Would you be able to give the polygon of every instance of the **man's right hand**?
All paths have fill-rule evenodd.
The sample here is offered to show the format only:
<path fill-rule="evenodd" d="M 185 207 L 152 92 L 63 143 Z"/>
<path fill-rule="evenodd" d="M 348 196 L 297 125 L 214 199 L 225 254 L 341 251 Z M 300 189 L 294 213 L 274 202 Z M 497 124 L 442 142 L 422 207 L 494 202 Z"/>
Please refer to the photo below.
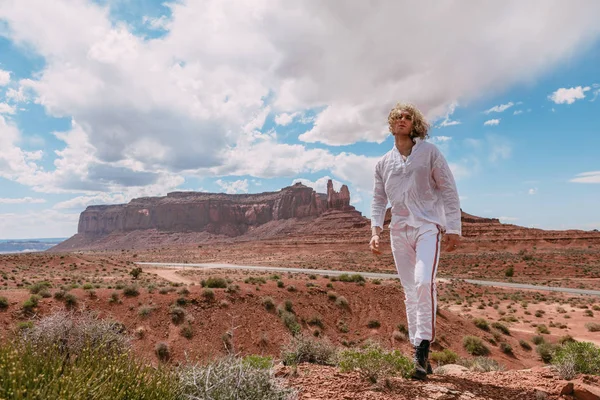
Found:
<path fill-rule="evenodd" d="M 373 235 L 369 244 L 370 249 L 372 252 L 372 253 L 377 255 L 381 254 L 381 251 L 379 249 L 379 235 Z"/>

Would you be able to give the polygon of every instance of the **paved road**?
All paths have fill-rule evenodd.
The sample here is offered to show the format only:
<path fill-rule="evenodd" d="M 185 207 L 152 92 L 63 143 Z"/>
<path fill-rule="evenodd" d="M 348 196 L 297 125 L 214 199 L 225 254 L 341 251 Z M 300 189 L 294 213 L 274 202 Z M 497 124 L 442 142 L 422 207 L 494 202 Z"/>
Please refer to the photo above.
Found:
<path fill-rule="evenodd" d="M 225 269 L 248 270 L 268 272 L 316 274 L 321 275 L 338 276 L 344 274 L 359 274 L 366 278 L 377 279 L 399 279 L 396 274 L 349 271 L 314 269 L 291 268 L 258 266 L 252 266 L 228 264 L 210 263 L 195 264 L 189 263 L 166 263 L 136 262 L 136 264 L 156 267 L 186 269 Z M 592 290 L 535 285 L 505 282 L 499 282 L 479 280 L 461 279 L 465 282 L 477 285 L 508 288 L 543 291 L 549 291 L 576 294 L 580 294 L 600 296 L 600 290 Z M 449 282 L 451 279 L 437 278 L 441 282 Z"/>

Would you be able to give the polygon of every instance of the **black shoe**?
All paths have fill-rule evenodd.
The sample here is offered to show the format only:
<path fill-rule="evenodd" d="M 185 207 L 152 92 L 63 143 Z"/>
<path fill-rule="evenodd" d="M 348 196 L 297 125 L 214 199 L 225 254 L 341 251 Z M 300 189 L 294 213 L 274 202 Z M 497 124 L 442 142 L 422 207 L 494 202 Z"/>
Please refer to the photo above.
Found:
<path fill-rule="evenodd" d="M 419 346 L 415 346 L 415 355 L 414 359 L 415 367 L 415 371 L 413 374 L 413 379 L 417 379 L 422 380 L 426 379 L 427 374 L 432 372 L 431 367 L 428 361 L 430 342 L 427 340 L 422 340 Z"/>
<path fill-rule="evenodd" d="M 427 371 L 421 366 L 417 363 L 415 363 L 415 369 L 412 375 L 412 378 L 418 380 L 425 380 L 427 377 Z"/>

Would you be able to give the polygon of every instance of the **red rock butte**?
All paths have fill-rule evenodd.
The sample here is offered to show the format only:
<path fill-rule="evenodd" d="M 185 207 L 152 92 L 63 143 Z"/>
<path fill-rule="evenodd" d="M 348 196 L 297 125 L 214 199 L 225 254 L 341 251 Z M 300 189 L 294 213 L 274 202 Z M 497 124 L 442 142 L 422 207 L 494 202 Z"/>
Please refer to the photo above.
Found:
<path fill-rule="evenodd" d="M 133 199 L 128 204 L 88 206 L 80 215 L 77 234 L 51 250 L 58 251 L 118 249 L 127 247 L 144 248 L 160 245 L 188 244 L 220 241 L 291 240 L 337 243 L 363 243 L 370 234 L 370 221 L 350 204 L 350 191 L 344 184 L 338 192 L 334 190 L 333 183 L 329 179 L 326 194 L 318 193 L 311 188 L 299 183 L 284 188 L 277 192 L 267 192 L 255 194 L 234 194 L 191 192 L 173 192 L 161 197 L 148 197 Z M 600 241 L 600 233 L 596 231 L 553 231 L 522 227 L 510 224 L 502 224 L 497 218 L 482 218 L 462 212 L 463 239 L 480 244 L 501 242 L 562 241 L 590 241 L 596 243 Z M 387 210 L 386 225 L 390 219 L 390 209 Z"/>

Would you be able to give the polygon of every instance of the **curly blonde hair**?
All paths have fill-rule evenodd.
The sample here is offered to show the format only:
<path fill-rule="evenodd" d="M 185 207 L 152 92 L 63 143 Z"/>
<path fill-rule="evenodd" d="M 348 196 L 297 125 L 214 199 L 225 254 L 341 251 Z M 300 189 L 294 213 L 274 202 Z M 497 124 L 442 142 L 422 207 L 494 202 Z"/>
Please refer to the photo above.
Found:
<path fill-rule="evenodd" d="M 418 108 L 412 104 L 399 102 L 390 112 L 388 118 L 389 127 L 391 132 L 393 122 L 404 112 L 408 112 L 412 116 L 413 130 L 411 133 L 411 138 L 415 138 L 418 137 L 424 140 L 428 137 L 428 131 L 430 126 L 424 116 Z"/>

